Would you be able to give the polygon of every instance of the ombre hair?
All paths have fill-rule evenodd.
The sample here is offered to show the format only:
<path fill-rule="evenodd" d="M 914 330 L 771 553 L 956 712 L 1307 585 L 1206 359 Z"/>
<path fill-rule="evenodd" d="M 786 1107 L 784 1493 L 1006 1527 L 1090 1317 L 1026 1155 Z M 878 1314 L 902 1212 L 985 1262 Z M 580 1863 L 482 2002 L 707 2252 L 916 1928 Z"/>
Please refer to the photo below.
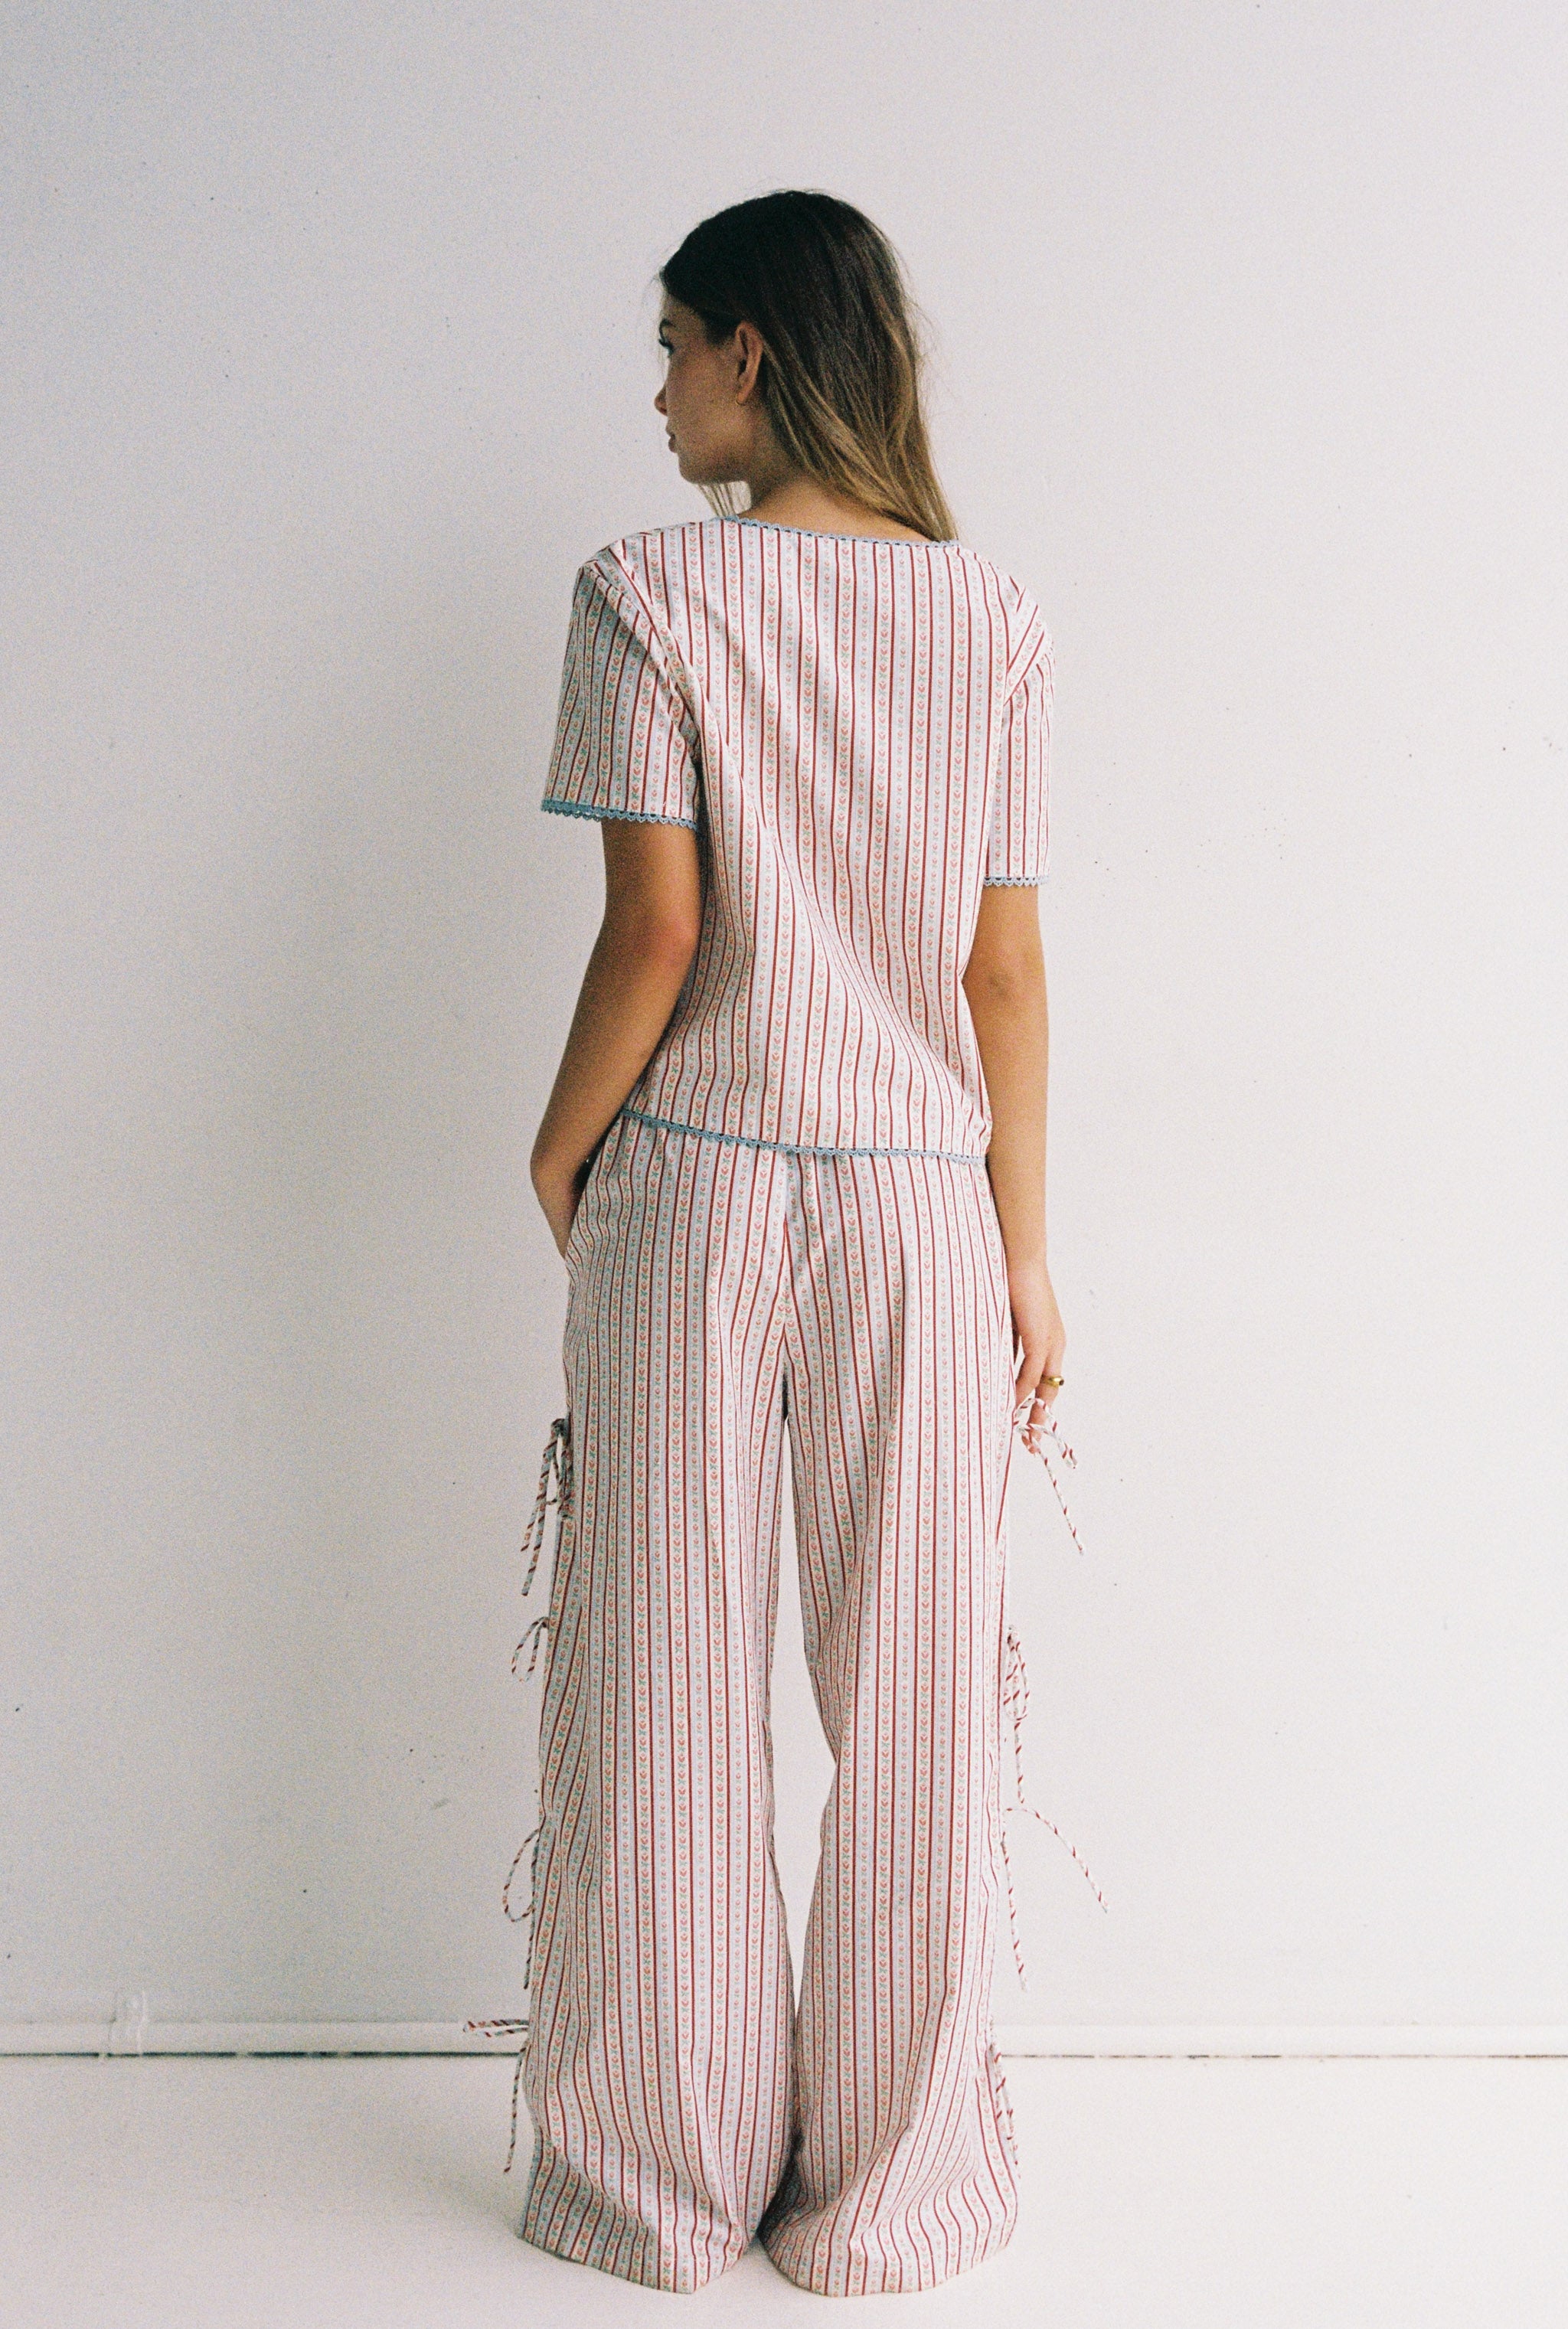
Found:
<path fill-rule="evenodd" d="M 719 344 L 744 320 L 756 327 L 764 345 L 758 382 L 770 423 L 786 456 L 817 484 L 934 540 L 953 540 L 957 529 L 931 460 L 920 395 L 923 352 L 897 254 L 883 232 L 857 209 L 822 192 L 779 191 L 726 208 L 694 226 L 658 273 L 665 292 L 700 316 L 709 344 Z M 732 486 L 702 487 L 719 514 L 738 514 Z"/>

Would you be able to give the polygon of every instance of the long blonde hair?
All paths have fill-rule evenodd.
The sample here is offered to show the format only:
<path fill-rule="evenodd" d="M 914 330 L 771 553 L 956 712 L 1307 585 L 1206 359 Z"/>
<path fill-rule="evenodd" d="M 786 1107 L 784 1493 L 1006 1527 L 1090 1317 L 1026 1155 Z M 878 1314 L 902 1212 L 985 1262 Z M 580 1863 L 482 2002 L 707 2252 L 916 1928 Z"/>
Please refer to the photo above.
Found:
<path fill-rule="evenodd" d="M 956 524 L 933 467 L 921 405 L 922 350 L 898 257 L 885 235 L 857 209 L 822 192 L 780 191 L 729 207 L 694 226 L 658 273 L 664 290 L 700 316 L 709 343 L 719 344 L 744 320 L 754 325 L 765 346 L 759 382 L 769 420 L 786 456 L 818 484 L 937 541 L 956 539 Z M 702 488 L 720 514 L 738 514 L 735 487 L 719 486 Z"/>

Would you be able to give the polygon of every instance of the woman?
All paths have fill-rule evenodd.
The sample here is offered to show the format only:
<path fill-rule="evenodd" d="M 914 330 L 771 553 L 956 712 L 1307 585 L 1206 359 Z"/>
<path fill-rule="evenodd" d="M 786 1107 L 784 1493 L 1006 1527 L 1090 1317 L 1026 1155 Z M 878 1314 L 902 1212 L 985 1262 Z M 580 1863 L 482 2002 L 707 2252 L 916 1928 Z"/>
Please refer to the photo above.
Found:
<path fill-rule="evenodd" d="M 927 452 L 915 336 L 895 255 L 867 218 L 823 193 L 779 193 L 710 217 L 661 269 L 666 381 L 655 401 L 680 467 L 719 514 L 613 542 L 579 571 L 545 808 L 601 821 L 607 907 L 531 1162 L 534 1184 L 568 1266 L 567 1406 L 544 1456 L 561 1481 L 532 1874 L 531 2027 L 520 2062 L 536 2138 L 521 2232 L 541 2247 L 650 2287 L 694 2290 L 761 2240 L 791 2281 L 832 2295 L 929 2288 L 1003 2248 L 1016 2220 L 1015 2149 L 988 2009 L 998 1884 L 1005 1483 L 1015 1426 L 1054 1400 L 1065 1338 L 1045 1263 L 1046 1004 L 1036 891 L 1044 871 L 1052 647 L 1029 591 L 958 540 Z M 790 1461 L 810 1679 L 835 1759 L 796 2018 L 785 1915 L 772 1857 L 769 1693 L 785 1447 Z"/>

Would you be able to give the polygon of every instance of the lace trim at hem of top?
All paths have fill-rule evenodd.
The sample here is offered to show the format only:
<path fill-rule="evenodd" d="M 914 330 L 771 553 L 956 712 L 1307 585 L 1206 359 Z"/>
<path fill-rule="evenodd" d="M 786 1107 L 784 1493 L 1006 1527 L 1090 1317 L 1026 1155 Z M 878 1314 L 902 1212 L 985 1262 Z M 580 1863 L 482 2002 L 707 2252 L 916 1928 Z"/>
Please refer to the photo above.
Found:
<path fill-rule="evenodd" d="M 836 1155 L 900 1156 L 930 1156 L 981 1166 L 986 1163 L 985 1152 L 959 1152 L 921 1147 L 840 1146 L 829 1144 L 799 1144 L 747 1136 L 681 1122 L 624 1105 L 619 1113 L 638 1122 L 692 1134 L 704 1138 L 797 1154 Z"/>

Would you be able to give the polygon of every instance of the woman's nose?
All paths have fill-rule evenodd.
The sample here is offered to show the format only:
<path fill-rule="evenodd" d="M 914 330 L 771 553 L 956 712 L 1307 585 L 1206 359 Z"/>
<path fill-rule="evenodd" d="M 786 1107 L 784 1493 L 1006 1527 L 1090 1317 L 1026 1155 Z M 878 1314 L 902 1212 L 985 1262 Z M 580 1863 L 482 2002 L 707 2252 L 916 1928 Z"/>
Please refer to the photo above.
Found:
<path fill-rule="evenodd" d="M 655 401 L 656 410 L 662 415 L 666 414 L 666 409 L 665 391 L 662 387 L 656 394 Z"/>

